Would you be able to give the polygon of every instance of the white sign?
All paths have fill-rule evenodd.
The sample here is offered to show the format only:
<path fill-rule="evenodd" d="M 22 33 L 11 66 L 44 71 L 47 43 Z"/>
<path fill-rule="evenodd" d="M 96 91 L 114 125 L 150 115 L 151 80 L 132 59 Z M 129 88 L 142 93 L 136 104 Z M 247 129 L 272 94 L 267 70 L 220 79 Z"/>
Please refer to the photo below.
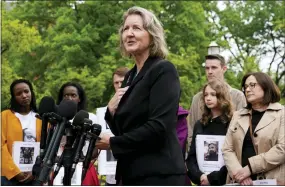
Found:
<path fill-rule="evenodd" d="M 75 171 L 71 179 L 71 185 L 73 185 L 80 186 L 81 184 L 81 179 L 83 163 L 81 162 L 79 162 L 76 166 Z M 53 181 L 53 185 L 61 185 L 62 187 L 63 183 L 64 171 L 64 167 L 62 166 L 59 171 L 57 175 Z"/>
<path fill-rule="evenodd" d="M 276 186 L 277 184 L 277 180 L 275 179 L 266 179 L 262 180 L 254 180 L 253 182 L 253 186 L 260 186 L 265 185 Z M 227 184 L 224 186 L 240 186 L 240 183 L 232 183 L 231 184 Z"/>
<path fill-rule="evenodd" d="M 217 135 L 197 135 L 196 138 L 196 156 L 198 165 L 201 172 L 208 174 L 214 171 L 219 171 L 221 167 L 225 165 L 224 162 L 221 150 L 225 139 L 225 136 Z"/>
<path fill-rule="evenodd" d="M 21 172 L 25 172 L 32 171 L 33 165 L 35 164 L 36 158 L 39 154 L 40 148 L 40 142 L 29 142 L 15 141 L 13 144 L 12 152 L 12 156 L 15 164 L 17 165 Z"/>
<path fill-rule="evenodd" d="M 262 180 L 257 180 L 253 181 L 253 185 L 255 186 L 264 185 L 273 185 L 271 186 L 276 185 L 277 185 L 277 180 L 275 179 L 266 179 Z"/>
<path fill-rule="evenodd" d="M 112 153 L 111 150 L 101 150 L 101 151 L 98 158 L 98 173 L 101 175 L 115 175 L 116 171 L 116 166 L 117 162 Z M 96 114 L 98 119 L 98 123 L 102 126 L 102 130 L 101 135 L 105 133 L 109 134 L 112 136 L 114 136 L 108 126 L 108 125 L 105 120 L 105 115 L 107 108 L 108 107 L 103 107 L 101 108 L 97 108 L 97 110 Z"/>

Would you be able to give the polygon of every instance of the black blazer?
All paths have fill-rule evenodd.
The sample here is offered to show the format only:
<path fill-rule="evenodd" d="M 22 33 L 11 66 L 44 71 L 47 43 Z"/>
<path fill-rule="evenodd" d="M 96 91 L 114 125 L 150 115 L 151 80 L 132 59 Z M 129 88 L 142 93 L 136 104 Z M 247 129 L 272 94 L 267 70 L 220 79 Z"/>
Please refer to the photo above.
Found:
<path fill-rule="evenodd" d="M 130 87 L 123 96 L 113 117 L 107 108 L 105 118 L 111 130 L 115 136 L 110 138 L 110 145 L 114 156 L 117 160 L 116 180 L 128 180 L 143 177 L 162 175 L 185 174 L 186 172 L 183 157 L 176 133 L 177 114 L 180 94 L 180 84 L 178 74 L 173 64 L 167 61 L 157 57 L 149 57 L 146 61 L 140 72 L 136 76 L 136 66 L 128 72 L 122 85 Z"/>

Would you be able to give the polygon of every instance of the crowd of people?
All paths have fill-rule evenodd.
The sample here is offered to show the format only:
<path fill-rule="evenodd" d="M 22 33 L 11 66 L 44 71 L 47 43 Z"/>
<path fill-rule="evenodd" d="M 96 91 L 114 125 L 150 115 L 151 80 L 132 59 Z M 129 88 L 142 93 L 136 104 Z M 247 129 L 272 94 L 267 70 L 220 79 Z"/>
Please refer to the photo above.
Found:
<path fill-rule="evenodd" d="M 116 171 L 116 176 L 107 176 L 107 185 L 169 185 L 173 186 L 194 185 L 223 185 L 237 182 L 241 185 L 253 185 L 253 181 L 263 179 L 276 179 L 277 184 L 285 185 L 285 107 L 280 104 L 280 91 L 274 82 L 267 74 L 260 72 L 248 73 L 243 77 L 240 90 L 230 86 L 223 77 L 228 67 L 225 60 L 220 54 L 210 54 L 205 57 L 205 71 L 208 81 L 192 99 L 191 107 L 188 111 L 179 106 L 181 89 L 178 72 L 173 64 L 167 60 L 168 48 L 165 39 L 164 31 L 161 23 L 151 11 L 135 6 L 127 10 L 123 16 L 123 21 L 119 31 L 121 54 L 134 60 L 134 66 L 129 70 L 125 67 L 121 67 L 113 73 L 113 84 L 115 93 L 106 106 L 101 108 L 105 115 L 105 121 L 113 134 L 101 133 L 100 138 L 96 142 L 96 149 L 93 158 L 96 160 L 100 150 L 107 150 L 117 162 Z M 31 185 L 34 179 L 32 172 L 21 171 L 14 161 L 12 151 L 13 143 L 17 141 L 28 142 L 39 142 L 41 138 L 41 120 L 35 117 L 37 113 L 36 98 L 31 82 L 25 79 L 19 79 L 13 81 L 10 87 L 11 98 L 9 107 L 1 113 L 1 131 L 2 135 L 1 152 L 2 157 L 1 174 L 1 185 Z M 62 85 L 58 92 L 57 105 L 63 100 L 72 100 L 76 102 L 78 111 L 87 109 L 87 97 L 83 88 L 78 82 L 67 82 Z M 96 115 L 89 112 L 89 117 L 94 123 L 98 123 Z M 84 185 L 100 185 L 97 183 L 85 181 Z M 64 146 L 66 140 L 64 136 L 60 145 Z M 89 170 L 97 171 L 92 163 Z M 204 138 L 203 145 L 199 143 Z"/>

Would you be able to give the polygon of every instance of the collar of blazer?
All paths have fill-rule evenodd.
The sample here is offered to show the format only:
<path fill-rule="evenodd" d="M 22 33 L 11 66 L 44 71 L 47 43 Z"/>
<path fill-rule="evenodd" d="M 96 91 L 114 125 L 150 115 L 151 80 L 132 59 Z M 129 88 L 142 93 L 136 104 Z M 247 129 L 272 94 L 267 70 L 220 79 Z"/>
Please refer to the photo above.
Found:
<path fill-rule="evenodd" d="M 273 111 L 277 111 L 282 109 L 283 107 L 281 104 L 276 102 L 277 103 L 270 103 L 264 114 L 262 118 L 255 129 L 254 132 L 256 132 L 261 129 L 268 125 L 273 121 L 277 118 L 275 117 L 277 117 L 275 112 L 271 112 Z M 250 119 L 248 119 L 251 115 L 251 110 L 249 109 L 244 108 L 239 111 L 240 113 L 240 117 L 238 120 L 238 122 L 242 128 L 243 128 L 245 133 L 246 133 L 249 127 L 248 120 Z"/>
<path fill-rule="evenodd" d="M 124 104 L 124 101 L 131 92 L 135 86 L 144 76 L 148 71 L 149 70 L 150 70 L 152 66 L 156 64 L 160 61 L 163 60 L 159 57 L 153 57 L 149 56 L 147 60 L 145 62 L 142 68 L 138 74 L 136 76 L 136 72 L 137 68 L 136 65 L 128 72 L 122 84 L 122 88 L 123 87 L 129 86 L 128 90 L 125 93 L 121 99 L 120 104 L 119 102 L 118 109 L 123 102 Z"/>

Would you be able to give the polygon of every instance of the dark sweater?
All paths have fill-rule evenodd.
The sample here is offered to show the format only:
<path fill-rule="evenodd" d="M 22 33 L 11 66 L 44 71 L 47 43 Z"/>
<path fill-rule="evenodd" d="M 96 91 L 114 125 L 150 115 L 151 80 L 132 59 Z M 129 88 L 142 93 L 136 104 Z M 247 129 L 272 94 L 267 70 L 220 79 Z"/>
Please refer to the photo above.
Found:
<path fill-rule="evenodd" d="M 243 142 L 242 151 L 242 166 L 244 167 L 248 164 L 250 168 L 249 160 L 247 159 L 249 158 L 256 155 L 252 141 L 250 134 L 250 130 L 248 127 L 248 130 L 246 134 Z M 253 136 L 255 136 L 255 135 L 254 131 L 257 125 L 265 112 L 266 111 L 260 112 L 253 110 L 252 111 L 252 128 Z M 251 175 L 252 180 L 256 180 L 257 175 Z"/>
<path fill-rule="evenodd" d="M 196 137 L 198 134 L 205 135 L 226 135 L 229 122 L 225 124 L 221 121 L 220 117 L 218 117 L 214 119 L 209 121 L 207 125 L 203 125 L 199 120 L 196 122 L 194 127 L 191 146 L 186 161 L 186 163 L 188 170 L 187 174 L 192 182 L 198 185 L 200 185 L 200 178 L 203 173 L 200 171 L 198 165 L 196 155 Z M 214 171 L 207 175 L 210 185 L 221 185 L 225 184 L 227 175 L 227 171 L 226 166 L 224 166 L 218 171 Z"/>

